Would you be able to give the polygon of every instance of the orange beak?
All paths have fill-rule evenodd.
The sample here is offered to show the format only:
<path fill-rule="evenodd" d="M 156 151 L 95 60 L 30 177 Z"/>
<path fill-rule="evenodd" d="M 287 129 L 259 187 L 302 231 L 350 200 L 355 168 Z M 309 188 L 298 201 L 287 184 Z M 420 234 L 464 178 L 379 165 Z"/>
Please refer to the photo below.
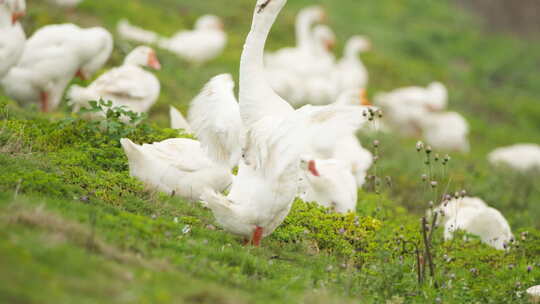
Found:
<path fill-rule="evenodd" d="M 86 80 L 86 77 L 82 71 L 82 69 L 78 69 L 75 76 L 81 79 L 82 80 Z"/>
<path fill-rule="evenodd" d="M 315 176 L 319 177 L 320 175 L 316 167 L 316 164 L 314 160 L 310 160 L 308 163 L 308 170 Z"/>
<path fill-rule="evenodd" d="M 148 66 L 156 70 L 160 70 L 161 69 L 161 65 L 159 61 L 155 52 L 151 52 L 148 57 Z"/>
<path fill-rule="evenodd" d="M 12 19 L 11 17 L 12 21 L 11 19 L 13 25 L 18 22 L 18 20 L 25 16 L 25 12 L 16 12 L 12 14 Z"/>
<path fill-rule="evenodd" d="M 368 98 L 367 97 L 367 93 L 365 89 L 360 89 L 360 93 L 359 96 L 360 100 L 360 104 L 363 106 L 370 106 L 372 105 Z"/>
<path fill-rule="evenodd" d="M 325 45 L 327 50 L 330 51 L 332 51 L 335 47 L 336 44 L 334 40 L 327 40 L 326 42 L 325 40 Z"/>

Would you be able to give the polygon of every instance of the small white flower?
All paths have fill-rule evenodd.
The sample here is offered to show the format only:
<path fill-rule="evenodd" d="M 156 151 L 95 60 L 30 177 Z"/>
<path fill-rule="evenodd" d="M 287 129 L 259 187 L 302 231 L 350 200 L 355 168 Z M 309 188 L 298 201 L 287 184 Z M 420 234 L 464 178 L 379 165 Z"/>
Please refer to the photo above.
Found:
<path fill-rule="evenodd" d="M 190 225 L 186 225 L 182 230 L 183 235 L 184 234 L 187 234 L 191 232 L 191 227 Z"/>

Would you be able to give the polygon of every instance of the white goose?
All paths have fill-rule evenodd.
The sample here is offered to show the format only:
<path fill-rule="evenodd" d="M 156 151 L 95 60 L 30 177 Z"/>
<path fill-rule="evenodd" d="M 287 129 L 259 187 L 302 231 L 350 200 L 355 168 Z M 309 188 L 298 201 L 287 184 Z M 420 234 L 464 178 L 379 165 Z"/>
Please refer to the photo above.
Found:
<path fill-rule="evenodd" d="M 468 139 L 469 127 L 465 118 L 457 112 L 443 112 L 439 113 L 427 113 L 418 119 L 418 125 L 421 128 L 425 141 L 433 147 L 438 150 L 462 152 L 463 153 L 469 152 L 470 148 Z"/>
<path fill-rule="evenodd" d="M 319 6 L 311 6 L 301 10 L 297 16 L 296 21 L 296 46 L 281 49 L 273 53 L 266 53 L 265 58 L 266 66 L 271 69 L 282 69 L 296 72 L 294 73 L 304 74 L 306 73 L 305 68 L 313 63 L 311 59 L 313 55 L 312 51 L 313 45 L 313 36 L 312 29 L 314 24 L 325 21 L 326 17 L 325 11 Z"/>
<path fill-rule="evenodd" d="M 445 86 L 438 82 L 433 82 L 427 88 L 419 87 L 408 87 L 399 89 L 386 93 L 377 94 L 375 98 L 375 104 L 383 109 L 385 113 L 385 121 L 394 129 L 403 135 L 408 136 L 420 136 L 422 131 L 419 122 L 430 112 L 442 111 L 446 108 L 448 96 L 447 90 Z"/>
<path fill-rule="evenodd" d="M 113 106 L 124 106 L 134 112 L 142 113 L 147 112 L 158 99 L 160 92 L 160 84 L 158 78 L 142 68 L 147 67 L 160 70 L 161 66 L 153 49 L 145 46 L 139 46 L 127 55 L 122 66 L 113 69 L 102 75 L 86 88 L 81 87 L 76 85 L 72 86 L 68 94 L 70 101 L 74 106 L 73 110 L 77 111 L 82 107 L 88 107 L 88 102 L 101 99 L 112 101 Z M 97 118 L 102 117 L 106 113 L 93 113 L 91 118 Z"/>
<path fill-rule="evenodd" d="M 335 57 L 331 50 L 335 44 L 335 35 L 331 29 L 325 25 L 317 25 L 314 29 L 310 61 L 309 71 L 309 75 L 298 75 L 302 80 L 301 86 L 297 86 L 297 90 L 304 90 L 303 99 L 295 103 L 299 104 L 324 105 L 332 103 L 336 100 L 338 91 L 337 83 L 333 78 L 335 71 Z"/>
<path fill-rule="evenodd" d="M 533 170 L 540 170 L 540 145 L 534 144 L 518 144 L 507 147 L 497 148 L 488 155 L 489 162 L 493 165 L 505 165 L 519 172 L 527 172 Z"/>
<path fill-rule="evenodd" d="M 179 31 L 170 38 L 164 37 L 152 31 L 141 28 L 130 23 L 125 19 L 120 20 L 117 26 L 117 31 L 122 39 L 145 44 L 156 44 L 161 48 L 165 49 L 175 54 L 179 57 L 191 63 L 198 64 L 202 64 L 219 56 L 223 51 L 227 42 L 227 37 L 222 20 L 218 17 L 213 15 L 203 15 L 196 22 L 193 30 L 187 30 Z"/>
<path fill-rule="evenodd" d="M 141 28 L 131 24 L 127 19 L 121 19 L 117 24 L 116 30 L 119 35 L 122 39 L 144 44 L 148 44 L 148 45 L 157 43 L 161 39 L 158 33 L 147 30 Z"/>
<path fill-rule="evenodd" d="M 161 40 L 157 43 L 160 47 L 170 51 L 186 61 L 196 64 L 202 64 L 219 56 L 223 51 L 227 42 L 227 35 L 224 29 L 223 23 L 219 17 L 212 15 L 204 15 L 198 19 L 192 31 L 181 31 L 177 33 L 170 38 Z"/>
<path fill-rule="evenodd" d="M 356 211 L 357 197 L 357 187 L 355 177 L 351 174 L 350 169 L 345 163 L 335 159 L 321 160 L 306 156 L 301 159 L 301 167 L 303 170 L 303 174 L 300 198 L 307 202 L 316 202 L 325 207 L 330 208 L 339 213 L 344 213 Z"/>
<path fill-rule="evenodd" d="M 300 155 L 313 138 L 320 135 L 331 137 L 326 133 L 343 132 L 349 134 L 361 125 L 361 110 L 344 107 L 322 107 L 318 108 L 307 106 L 296 111 L 273 91 L 266 81 L 263 60 L 266 39 L 274 22 L 287 0 L 258 0 L 255 11 L 251 30 L 247 37 L 240 65 L 240 109 L 242 120 L 247 129 L 246 143 L 243 160 L 240 162 L 238 174 L 234 179 L 230 193 L 226 197 L 209 189 L 201 198 L 213 212 L 218 223 L 228 231 L 251 239 L 254 245 L 259 245 L 262 238 L 272 233 L 281 223 L 288 213 L 298 190 Z"/>
<path fill-rule="evenodd" d="M 207 149 L 209 157 L 218 163 L 223 163 L 227 164 L 232 168 L 238 165 L 242 152 L 245 140 L 245 130 L 240 115 L 238 103 L 234 94 L 234 82 L 230 74 L 222 74 L 212 78 L 205 86 L 199 95 L 192 100 L 188 116 L 189 124 L 197 137 L 203 144 L 203 148 Z"/>
<path fill-rule="evenodd" d="M 39 49 L 53 45 L 64 46 L 74 53 L 80 60 L 80 65 L 76 75 L 84 80 L 89 78 L 100 69 L 102 68 L 109 58 L 112 52 L 113 46 L 113 39 L 111 33 L 104 28 L 100 27 L 82 28 L 74 24 L 60 24 L 56 25 L 48 25 L 43 27 L 36 31 L 28 41 L 24 54 L 31 58 L 33 54 L 39 56 Z"/>
<path fill-rule="evenodd" d="M 140 180 L 150 189 L 176 195 L 192 201 L 199 200 L 205 189 L 212 189 L 219 192 L 223 191 L 231 184 L 232 174 L 228 168 L 215 163 L 207 157 L 205 151 L 201 146 L 200 142 L 189 139 L 180 138 L 178 139 L 170 139 L 159 143 L 139 145 L 135 144 L 129 139 L 122 139 L 121 144 L 128 158 L 130 171 L 130 175 Z"/>
<path fill-rule="evenodd" d="M 368 73 L 367 69 L 359 57 L 360 54 L 370 50 L 371 44 L 367 38 L 362 36 L 354 36 L 349 39 L 346 44 L 343 57 L 338 62 L 335 69 L 335 73 L 337 90 L 339 93 L 350 90 L 366 88 L 368 83 Z"/>
<path fill-rule="evenodd" d="M 4 77 L 12 67 L 16 65 L 22 56 L 26 39 L 24 31 L 18 20 L 25 15 L 26 7 L 25 0 L 5 0 L 0 2 L 0 80 Z"/>
<path fill-rule="evenodd" d="M 497 210 L 488 206 L 484 201 L 478 198 L 469 197 L 450 200 L 439 207 L 443 215 L 441 220 L 444 227 L 444 235 L 445 239 L 452 239 L 453 235 L 456 230 L 462 230 L 480 237 L 483 242 L 499 250 L 503 250 L 513 237 L 510 226 L 502 214 Z"/>
<path fill-rule="evenodd" d="M 335 83 L 328 79 L 335 61 L 335 58 L 331 51 L 335 43 L 335 35 L 329 27 L 324 25 L 318 25 L 314 28 L 310 42 L 309 48 L 305 48 L 301 54 L 304 61 L 310 61 L 308 66 L 310 73 L 306 75 L 299 73 L 297 69 L 300 63 L 292 67 L 266 66 L 267 78 L 272 88 L 281 96 L 285 98 L 294 108 L 306 104 L 321 105 L 330 103 L 333 99 L 335 92 Z"/>
<path fill-rule="evenodd" d="M 372 153 L 363 147 L 355 134 L 344 137 L 338 140 L 331 146 L 323 145 L 314 145 L 314 149 L 310 151 L 315 157 L 325 159 L 337 159 L 345 164 L 356 179 L 357 187 L 362 187 L 366 179 L 367 172 L 373 163 L 373 157 Z M 356 106 L 360 105 L 365 106 L 370 106 L 370 102 L 367 98 L 365 89 L 355 89 L 344 92 L 334 104 L 337 106 Z"/>
<path fill-rule="evenodd" d="M 59 104 L 68 84 L 75 75 L 79 76 L 84 79 L 89 77 L 103 66 L 108 59 L 112 50 L 113 41 L 109 32 L 102 28 L 96 28 L 82 29 L 72 24 L 46 26 L 40 29 L 27 41 L 22 57 L 17 66 L 13 67 L 2 81 L 2 85 L 9 96 L 22 103 L 40 103 L 42 111 L 46 112 L 55 109 Z"/>
<path fill-rule="evenodd" d="M 189 133 L 193 133 L 192 129 L 185 117 L 182 114 L 179 110 L 172 106 L 171 105 L 169 109 L 169 113 L 171 128 L 174 129 L 182 129 L 186 132 Z"/>

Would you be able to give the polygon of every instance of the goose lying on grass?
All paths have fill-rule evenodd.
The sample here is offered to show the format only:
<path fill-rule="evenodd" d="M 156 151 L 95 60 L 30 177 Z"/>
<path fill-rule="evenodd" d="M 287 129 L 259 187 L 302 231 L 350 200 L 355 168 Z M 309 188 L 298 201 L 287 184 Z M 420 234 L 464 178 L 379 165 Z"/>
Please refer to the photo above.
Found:
<path fill-rule="evenodd" d="M 447 104 L 447 98 L 448 94 L 445 86 L 437 82 L 433 82 L 425 88 L 421 87 L 408 87 L 394 90 L 387 93 L 380 93 L 375 96 L 375 104 L 383 109 L 385 113 L 385 121 L 396 131 L 405 136 L 420 136 L 422 132 L 419 121 L 425 117 L 428 113 L 436 111 L 441 111 L 445 109 Z"/>
<path fill-rule="evenodd" d="M 210 189 L 203 194 L 202 199 L 212 211 L 218 223 L 226 230 L 251 240 L 254 245 L 258 246 L 262 238 L 272 233 L 282 222 L 288 213 L 298 190 L 297 182 L 300 174 L 300 156 L 305 148 L 316 137 L 338 137 L 352 134 L 365 121 L 361 119 L 363 109 L 359 107 L 338 107 L 334 106 L 320 107 L 305 106 L 296 111 L 273 91 L 267 81 L 263 61 L 265 42 L 272 26 L 287 0 L 258 0 L 255 9 L 251 31 L 248 35 L 240 63 L 240 113 L 247 132 L 243 157 L 239 165 L 238 175 L 234 178 L 231 190 L 227 196 Z"/>
<path fill-rule="evenodd" d="M 127 139 L 122 139 L 121 143 L 129 161 L 130 175 L 140 180 L 150 189 L 176 195 L 195 202 L 207 188 L 220 192 L 225 190 L 231 185 L 232 175 L 228 167 L 216 163 L 206 156 L 205 150 L 201 146 L 200 142 L 189 139 L 181 138 L 177 139 L 170 139 L 159 143 L 138 145 Z"/>
<path fill-rule="evenodd" d="M 65 89 L 74 76 L 78 76 L 84 79 L 89 77 L 99 70 L 108 59 L 112 51 L 113 43 L 112 37 L 108 31 L 100 27 L 84 29 L 72 24 L 63 24 L 59 25 L 51 25 L 41 28 L 28 39 L 22 56 L 17 65 L 13 67 L 1 82 L 7 95 L 23 104 L 34 103 L 39 103 L 43 112 L 52 111 L 59 105 Z"/>
<path fill-rule="evenodd" d="M 489 162 L 494 165 L 505 165 L 519 172 L 527 172 L 533 170 L 540 170 L 540 145 L 534 144 L 519 144 L 507 147 L 497 148 L 488 155 Z"/>
<path fill-rule="evenodd" d="M 125 19 L 121 20 L 117 26 L 117 30 L 121 38 L 145 44 L 156 44 L 161 48 L 165 49 L 175 54 L 179 57 L 189 62 L 196 64 L 202 64 L 215 58 L 223 52 L 227 42 L 227 34 L 225 33 L 223 23 L 219 17 L 212 15 L 203 15 L 196 22 L 193 30 L 186 30 L 180 31 L 169 38 L 161 36 L 157 33 L 140 28 L 131 24 Z"/>
<path fill-rule="evenodd" d="M 18 63 L 23 53 L 24 47 L 26 40 L 26 36 L 22 27 L 18 20 L 25 15 L 26 7 L 25 0 L 6 0 L 0 3 L 0 80 L 8 73 L 10 69 Z"/>
<path fill-rule="evenodd" d="M 90 101 L 102 99 L 112 101 L 112 106 L 123 106 L 132 111 L 138 113 L 146 113 L 158 99 L 160 92 L 160 83 L 157 77 L 143 69 L 143 67 L 149 67 L 158 70 L 161 66 L 153 49 L 145 46 L 139 46 L 127 55 L 122 66 L 113 69 L 102 75 L 86 88 L 74 84 L 70 89 L 68 95 L 74 111 L 88 107 Z M 100 118 L 106 114 L 102 112 L 90 113 L 90 118 Z"/>
<path fill-rule="evenodd" d="M 452 239 L 455 231 L 462 230 L 468 233 L 479 236 L 483 242 L 497 249 L 501 250 L 505 249 L 507 244 L 509 244 L 513 237 L 510 226 L 502 214 L 497 210 L 488 206 L 484 201 L 478 198 L 470 197 L 454 199 L 445 203 L 438 208 L 442 213 L 442 222 L 444 226 L 444 235 L 445 239 Z"/>
<path fill-rule="evenodd" d="M 438 113 L 426 113 L 418 122 L 423 134 L 424 140 L 435 149 L 439 150 L 460 152 L 464 153 L 469 152 L 470 148 L 468 139 L 469 129 L 468 123 L 463 116 L 456 112 L 442 112 Z"/>

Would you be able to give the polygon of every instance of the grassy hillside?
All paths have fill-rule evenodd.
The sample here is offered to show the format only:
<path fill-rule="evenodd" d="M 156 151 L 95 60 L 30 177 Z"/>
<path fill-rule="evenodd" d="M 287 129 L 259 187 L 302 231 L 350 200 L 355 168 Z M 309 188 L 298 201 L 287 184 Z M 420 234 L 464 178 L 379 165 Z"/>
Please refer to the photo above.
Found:
<path fill-rule="evenodd" d="M 162 85 L 162 93 L 147 122 L 136 128 L 126 126 L 105 133 L 72 115 L 66 105 L 54 114 L 44 115 L 17 106 L 0 93 L 0 303 L 243 303 L 386 303 L 526 303 L 524 289 L 540 282 L 540 183 L 538 174 L 523 175 L 489 167 L 485 155 L 495 147 L 521 142 L 540 142 L 540 43 L 484 32 L 472 16 L 452 5 L 452 1 L 398 0 L 361 1 L 355 0 L 290 0 L 272 32 L 267 48 L 274 49 L 293 44 L 294 15 L 301 7 L 318 2 L 327 8 L 331 24 L 342 43 L 350 35 L 362 33 L 372 38 L 374 49 L 364 57 L 370 73 L 369 94 L 398 87 L 427 83 L 437 78 L 450 88 L 450 108 L 464 114 L 471 124 L 471 154 L 453 155 L 448 168 L 448 189 L 452 192 L 464 189 L 502 211 L 509 221 L 519 242 L 508 252 L 495 251 L 476 240 L 443 242 L 441 230 L 434 234 L 435 279 L 428 277 L 421 286 L 417 283 L 416 258 L 412 244 L 421 242 L 419 220 L 433 194 L 425 189 L 420 177 L 425 171 L 423 156 L 414 149 L 416 140 L 378 134 L 361 139 L 368 146 L 375 137 L 381 142 L 379 166 L 371 173 L 391 182 L 383 184 L 381 196 L 373 193 L 371 184 L 359 193 L 358 215 L 334 216 L 314 206 L 298 201 L 283 226 L 259 248 L 243 247 L 239 239 L 216 228 L 211 213 L 197 205 L 147 191 L 127 173 L 127 160 L 117 142 L 120 135 L 145 143 L 185 135 L 166 128 L 168 105 L 173 104 L 185 112 L 189 102 L 212 75 L 229 71 L 237 80 L 240 52 L 249 27 L 254 0 L 178 0 L 84 1 L 75 12 L 67 11 L 37 0 L 29 2 L 24 24 L 27 34 L 48 23 L 74 22 L 84 26 L 103 25 L 113 32 L 118 19 L 126 17 L 133 23 L 166 34 L 190 27 L 198 16 L 209 12 L 223 16 L 230 39 L 224 55 L 202 67 L 193 66 L 164 51 L 157 52 L 164 69 L 157 73 Z M 117 40 L 107 68 L 118 65 L 133 45 Z"/>

